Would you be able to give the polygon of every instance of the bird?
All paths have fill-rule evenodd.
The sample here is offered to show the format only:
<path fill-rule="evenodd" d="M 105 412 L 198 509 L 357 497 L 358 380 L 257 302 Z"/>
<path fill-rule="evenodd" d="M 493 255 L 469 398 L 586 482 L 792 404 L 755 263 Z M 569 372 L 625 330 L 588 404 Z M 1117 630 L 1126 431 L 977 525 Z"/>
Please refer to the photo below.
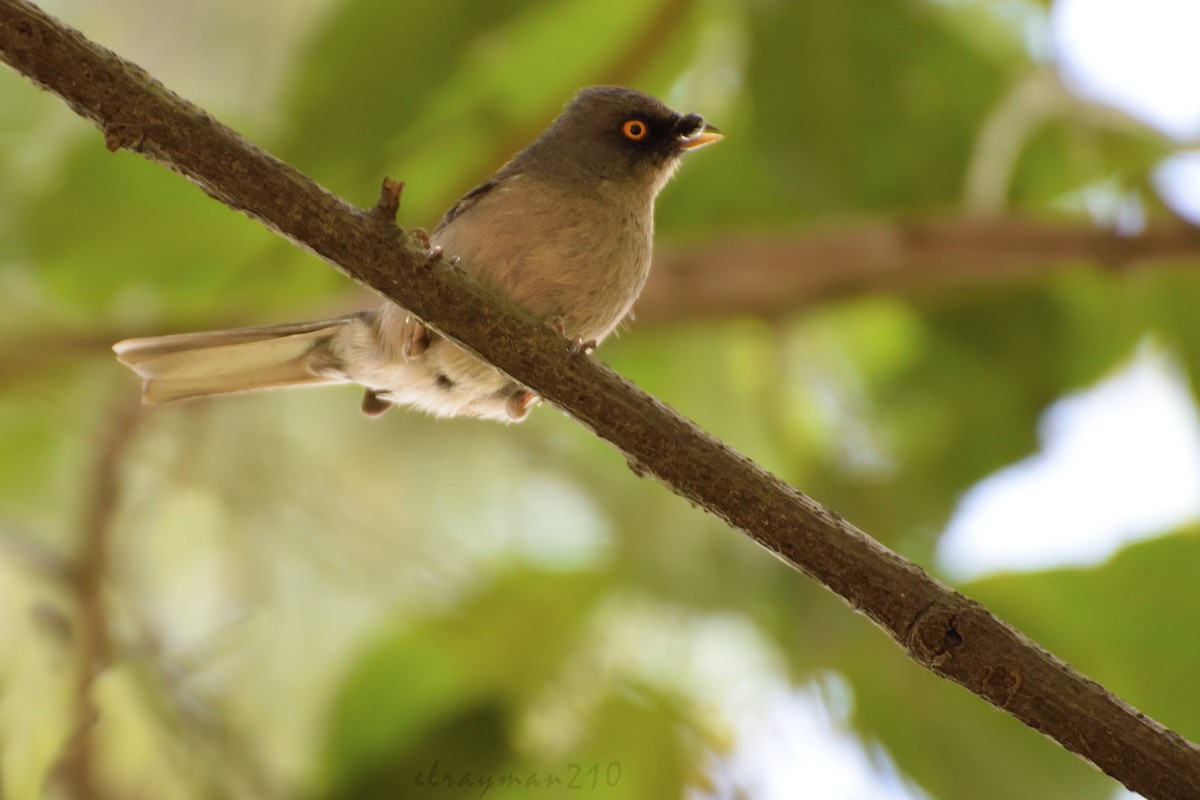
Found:
<path fill-rule="evenodd" d="M 683 155 L 722 139 L 723 134 L 698 114 L 680 114 L 652 96 L 623 86 L 596 86 L 581 89 L 537 139 L 455 203 L 426 240 L 431 257 L 454 257 L 473 278 L 570 339 L 576 349 L 589 350 L 609 336 L 628 315 L 647 278 L 651 264 L 655 198 L 675 172 Z M 143 378 L 142 401 L 148 405 L 276 387 L 355 383 L 366 388 L 360 410 L 375 417 L 395 406 L 407 406 L 441 417 L 465 416 L 509 422 L 523 421 L 539 398 L 529 390 L 426 327 L 421 320 L 389 300 L 377 308 L 322 321 L 128 339 L 112 345 L 118 359 Z"/>

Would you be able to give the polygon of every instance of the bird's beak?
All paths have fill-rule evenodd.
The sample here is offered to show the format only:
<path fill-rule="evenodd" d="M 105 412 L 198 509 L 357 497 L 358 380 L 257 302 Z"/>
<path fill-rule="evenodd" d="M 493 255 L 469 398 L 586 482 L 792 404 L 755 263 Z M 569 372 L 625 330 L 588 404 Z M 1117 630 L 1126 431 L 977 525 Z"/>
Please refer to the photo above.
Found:
<path fill-rule="evenodd" d="M 679 146 L 681 149 L 690 150 L 699 148 L 715 142 L 723 138 L 723 133 L 715 127 L 706 123 L 700 131 L 680 141 Z"/>

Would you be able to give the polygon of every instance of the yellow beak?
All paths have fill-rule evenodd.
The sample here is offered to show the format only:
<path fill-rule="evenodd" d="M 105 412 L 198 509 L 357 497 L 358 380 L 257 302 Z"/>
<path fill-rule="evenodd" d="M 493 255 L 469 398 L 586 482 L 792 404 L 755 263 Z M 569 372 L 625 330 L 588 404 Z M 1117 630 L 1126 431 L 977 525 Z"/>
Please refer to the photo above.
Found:
<path fill-rule="evenodd" d="M 706 123 L 704 127 L 701 131 L 682 141 L 679 146 L 683 149 L 689 150 L 699 148 L 718 141 L 724 137 L 723 133 L 715 127 Z"/>

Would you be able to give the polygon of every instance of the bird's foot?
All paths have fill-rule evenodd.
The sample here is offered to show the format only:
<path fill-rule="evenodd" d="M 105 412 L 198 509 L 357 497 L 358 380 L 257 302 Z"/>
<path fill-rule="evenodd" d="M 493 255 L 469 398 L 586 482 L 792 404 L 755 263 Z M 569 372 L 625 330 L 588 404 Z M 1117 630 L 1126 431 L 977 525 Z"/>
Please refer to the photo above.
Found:
<path fill-rule="evenodd" d="M 373 418 L 380 416 L 391 408 L 394 404 L 389 400 L 384 398 L 374 390 L 366 389 L 361 406 L 361 411 L 365 416 Z"/>
<path fill-rule="evenodd" d="M 429 267 L 444 256 L 444 251 L 442 247 L 438 245 L 433 245 L 430 235 L 427 230 L 420 228 L 415 228 L 410 231 L 410 235 L 425 252 L 424 262 L 424 266 Z"/>
<path fill-rule="evenodd" d="M 581 336 L 577 335 L 571 339 L 570 349 L 571 355 L 589 354 L 596 350 L 597 344 L 595 339 L 584 341 Z"/>
<path fill-rule="evenodd" d="M 589 340 L 584 340 L 581 335 L 570 336 L 566 331 L 564 318 L 559 315 L 548 320 L 549 325 L 556 333 L 570 341 L 570 351 L 572 355 L 589 354 L 595 350 L 598 344 L 595 339 Z"/>
<path fill-rule="evenodd" d="M 424 228 L 414 228 L 409 232 L 411 237 L 420 245 L 425 252 L 424 266 L 429 267 L 445 257 L 444 249 L 439 245 L 433 245 L 430 235 Z M 461 259 L 458 255 L 445 258 L 451 266 L 456 267 L 460 264 Z"/>
<path fill-rule="evenodd" d="M 424 250 L 428 252 L 432 246 L 431 237 L 427 230 L 423 228 L 412 228 L 409 232 L 410 237 Z"/>
<path fill-rule="evenodd" d="M 435 245 L 428 248 L 425 255 L 424 266 L 428 268 L 432 266 L 444 256 L 444 249 L 439 245 Z"/>
<path fill-rule="evenodd" d="M 539 400 L 538 396 L 532 392 L 527 390 L 523 390 L 510 395 L 506 403 L 506 409 L 509 417 L 512 421 L 517 422 L 522 421 L 528 414 L 533 405 Z"/>

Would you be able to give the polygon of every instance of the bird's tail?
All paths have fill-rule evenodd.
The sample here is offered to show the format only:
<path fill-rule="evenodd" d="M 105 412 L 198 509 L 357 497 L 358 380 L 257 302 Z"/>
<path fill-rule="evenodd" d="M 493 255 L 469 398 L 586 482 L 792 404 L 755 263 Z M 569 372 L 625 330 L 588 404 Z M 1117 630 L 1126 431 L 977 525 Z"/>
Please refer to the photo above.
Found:
<path fill-rule="evenodd" d="M 144 378 L 142 400 L 150 405 L 206 396 L 279 387 L 346 382 L 329 344 L 342 326 L 354 323 L 361 315 L 354 316 L 317 322 L 257 328 L 247 328 L 124 340 L 112 346 L 118 359 Z"/>

